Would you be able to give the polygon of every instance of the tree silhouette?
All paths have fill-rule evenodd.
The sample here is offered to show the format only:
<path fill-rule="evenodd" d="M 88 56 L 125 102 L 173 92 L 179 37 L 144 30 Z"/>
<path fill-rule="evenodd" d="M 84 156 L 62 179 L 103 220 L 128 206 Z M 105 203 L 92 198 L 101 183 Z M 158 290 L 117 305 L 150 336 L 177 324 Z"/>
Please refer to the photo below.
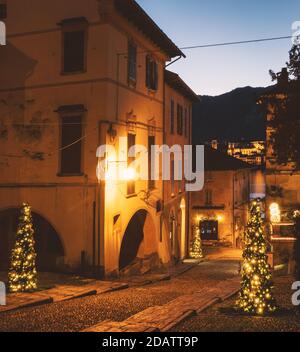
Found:
<path fill-rule="evenodd" d="M 278 83 L 276 87 L 272 93 L 262 99 L 265 107 L 270 117 L 267 125 L 272 128 L 270 139 L 273 151 L 273 158 L 278 165 L 288 165 L 293 169 L 300 169 L 300 163 L 300 101 L 299 97 L 300 89 L 300 45 L 294 45 L 289 53 L 290 59 L 287 64 L 287 68 L 283 70 L 281 74 L 275 75 L 273 71 L 270 71 L 272 79 L 277 79 Z"/>

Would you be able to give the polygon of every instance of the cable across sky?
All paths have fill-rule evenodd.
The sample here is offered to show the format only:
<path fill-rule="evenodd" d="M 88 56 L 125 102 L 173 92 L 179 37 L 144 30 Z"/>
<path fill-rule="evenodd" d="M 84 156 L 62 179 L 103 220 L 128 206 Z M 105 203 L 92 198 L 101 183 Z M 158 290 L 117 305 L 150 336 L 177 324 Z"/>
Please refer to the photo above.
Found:
<path fill-rule="evenodd" d="M 257 43 L 261 42 L 272 41 L 288 39 L 292 39 L 294 37 L 290 35 L 290 36 L 273 37 L 269 38 L 254 39 L 250 40 L 239 41 L 227 42 L 210 44 L 198 45 L 183 47 L 179 48 L 182 50 L 188 50 L 200 48 L 205 48 L 222 46 L 237 45 L 242 44 Z"/>

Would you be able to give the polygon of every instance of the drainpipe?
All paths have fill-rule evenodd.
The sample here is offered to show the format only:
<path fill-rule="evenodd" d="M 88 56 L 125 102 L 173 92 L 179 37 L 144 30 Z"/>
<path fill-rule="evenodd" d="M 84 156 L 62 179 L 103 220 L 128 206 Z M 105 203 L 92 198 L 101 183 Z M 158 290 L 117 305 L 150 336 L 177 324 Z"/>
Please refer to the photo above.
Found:
<path fill-rule="evenodd" d="M 166 136 L 168 132 L 167 130 L 166 121 L 166 92 L 165 85 L 166 87 L 165 76 L 165 70 L 170 66 L 181 59 L 184 56 L 180 55 L 175 60 L 170 62 L 170 63 L 164 65 L 163 78 L 163 144 L 166 144 Z M 189 229 L 189 220 L 187 213 L 186 209 L 186 223 L 185 225 L 187 233 L 186 239 L 188 243 L 189 235 L 189 230 L 187 232 L 187 225 Z M 163 204 L 165 204 L 165 181 L 163 181 L 162 184 L 163 200 Z M 186 205 L 189 210 L 189 202 L 188 201 Z M 189 246 L 186 246 L 186 254 L 187 252 L 187 247 Z M 171 253 L 172 257 L 173 253 Z M 189 199 L 189 197 L 186 198 Z"/>
<path fill-rule="evenodd" d="M 97 214 L 97 248 L 96 250 L 97 254 L 97 276 L 101 278 L 105 275 L 105 180 L 99 180 L 97 188 L 97 201 L 96 199 L 98 209 Z M 106 133 L 106 128 L 102 128 L 104 123 L 106 126 L 106 122 L 99 121 L 98 146 L 102 145 L 105 141 Z"/>

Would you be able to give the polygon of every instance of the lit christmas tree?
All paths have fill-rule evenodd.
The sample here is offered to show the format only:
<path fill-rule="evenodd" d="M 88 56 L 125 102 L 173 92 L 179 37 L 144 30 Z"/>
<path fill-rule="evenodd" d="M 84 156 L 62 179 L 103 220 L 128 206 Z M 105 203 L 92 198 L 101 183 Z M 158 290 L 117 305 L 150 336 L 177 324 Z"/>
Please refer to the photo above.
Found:
<path fill-rule="evenodd" d="M 275 312 L 277 308 L 273 293 L 271 269 L 268 263 L 268 258 L 266 254 L 267 248 L 267 244 L 263 233 L 260 201 L 257 200 L 252 202 L 250 210 L 250 219 L 248 223 L 245 238 L 245 247 L 243 255 L 244 260 L 242 270 L 242 286 L 237 303 L 237 308 L 245 313 L 262 315 Z"/>
<path fill-rule="evenodd" d="M 195 226 L 194 229 L 195 236 L 191 244 L 190 253 L 190 257 L 194 259 L 199 259 L 203 258 L 202 243 L 201 239 L 201 235 L 199 226 Z"/>
<path fill-rule="evenodd" d="M 11 266 L 9 270 L 8 276 L 9 288 L 10 292 L 23 292 L 37 289 L 37 274 L 35 261 L 36 259 L 36 255 L 34 245 L 34 231 L 32 222 L 31 209 L 29 205 L 24 203 L 21 209 L 21 215 L 19 219 L 20 222 L 17 231 L 15 246 L 12 251 L 11 262 Z"/>

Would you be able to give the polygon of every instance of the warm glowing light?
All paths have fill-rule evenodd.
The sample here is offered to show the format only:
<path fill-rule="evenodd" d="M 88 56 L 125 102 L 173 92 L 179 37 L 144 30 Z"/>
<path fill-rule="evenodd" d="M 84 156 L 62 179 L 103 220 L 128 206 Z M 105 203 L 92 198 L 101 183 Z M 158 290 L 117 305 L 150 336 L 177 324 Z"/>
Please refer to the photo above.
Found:
<path fill-rule="evenodd" d="M 243 252 L 244 262 L 242 268 L 242 285 L 237 302 L 236 301 L 237 308 L 248 314 L 264 315 L 266 313 L 272 313 L 276 311 L 277 307 L 273 292 L 271 269 L 267 261 L 266 250 L 267 249 L 266 236 L 263 230 L 263 220 L 261 216 L 261 208 L 258 200 L 251 203 L 250 214 L 244 241 L 245 243 L 244 254 Z"/>
<path fill-rule="evenodd" d="M 218 221 L 221 222 L 225 219 L 224 218 L 222 215 L 218 215 L 217 218 Z"/>
<path fill-rule="evenodd" d="M 280 223 L 281 219 L 281 214 L 279 206 L 277 203 L 272 203 L 269 208 L 270 212 L 270 218 L 272 223 Z"/>
<path fill-rule="evenodd" d="M 136 175 L 136 173 L 134 169 L 132 168 L 128 168 L 124 170 L 124 178 L 126 181 L 130 181 L 135 179 Z"/>
<path fill-rule="evenodd" d="M 289 242 L 296 242 L 296 238 L 294 237 L 283 237 L 275 236 L 271 236 L 271 241 Z"/>

